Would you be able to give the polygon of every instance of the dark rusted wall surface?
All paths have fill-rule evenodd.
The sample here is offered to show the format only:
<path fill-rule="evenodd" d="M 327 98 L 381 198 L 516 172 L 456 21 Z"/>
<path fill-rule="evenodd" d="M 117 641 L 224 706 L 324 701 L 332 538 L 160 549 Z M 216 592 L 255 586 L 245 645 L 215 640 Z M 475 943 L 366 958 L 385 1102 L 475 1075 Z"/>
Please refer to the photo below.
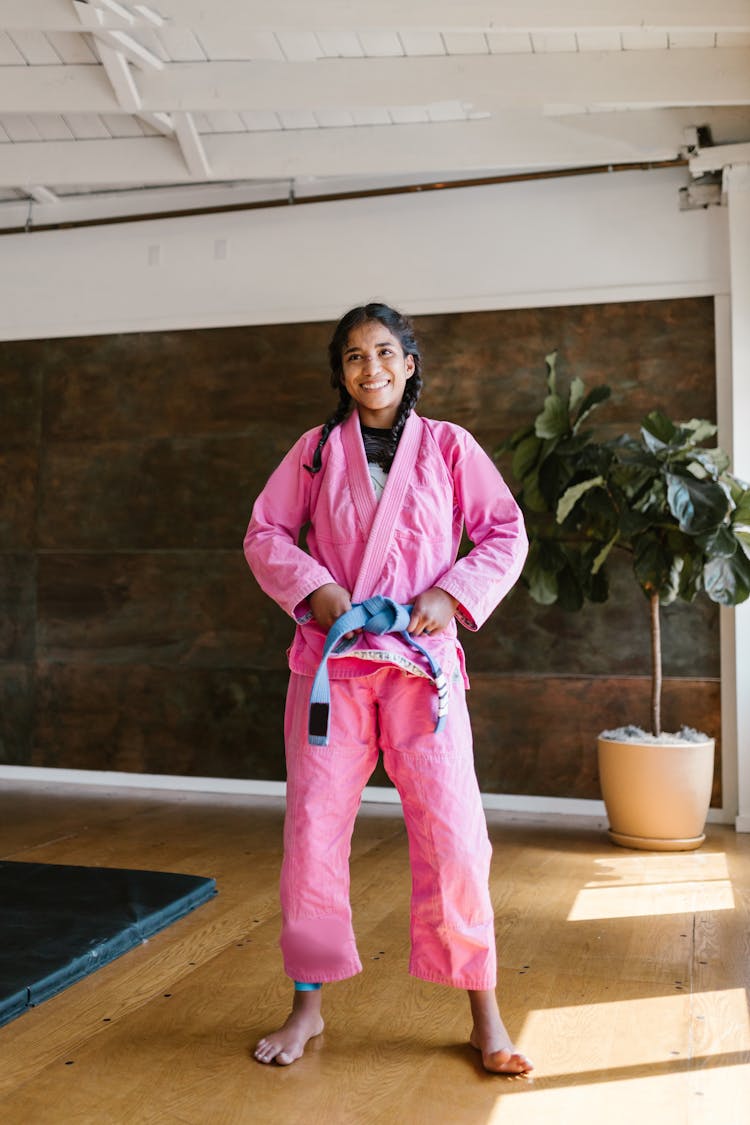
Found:
<path fill-rule="evenodd" d="M 268 474 L 301 431 L 321 421 L 336 401 L 327 381 L 325 350 L 331 325 L 307 324 L 5 343 L 0 376 L 0 757 L 5 763 L 274 780 L 283 777 L 282 716 L 290 622 L 260 593 L 245 566 L 240 547 L 253 499 Z M 558 349 L 560 373 L 612 384 L 614 397 L 598 414 L 603 428 L 620 431 L 657 406 L 676 417 L 715 416 L 713 304 L 709 298 L 641 303 L 417 317 L 425 358 L 426 387 L 421 412 L 467 425 L 488 450 L 529 418 L 543 396 L 545 353 Z M 480 781 L 487 792 L 598 797 L 594 743 L 597 730 L 626 721 L 648 722 L 648 606 L 625 568 L 614 575 L 612 601 L 574 615 L 534 605 L 519 586 L 477 635 L 463 634 L 473 686 L 470 697 Z M 718 612 L 706 604 L 665 611 L 666 722 L 685 721 L 719 735 Z"/>

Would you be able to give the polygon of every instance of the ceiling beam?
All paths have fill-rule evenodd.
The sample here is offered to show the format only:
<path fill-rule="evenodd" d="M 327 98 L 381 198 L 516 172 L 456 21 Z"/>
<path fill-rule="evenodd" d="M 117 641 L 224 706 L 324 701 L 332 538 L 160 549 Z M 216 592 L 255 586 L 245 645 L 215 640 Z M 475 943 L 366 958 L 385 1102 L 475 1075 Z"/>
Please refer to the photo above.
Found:
<path fill-rule="evenodd" d="M 673 159 L 680 154 L 685 127 L 699 123 L 691 109 L 637 113 L 597 114 L 570 119 L 541 117 L 524 113 L 474 121 L 431 124 L 204 135 L 200 139 L 211 178 L 217 181 L 343 176 L 442 175 L 447 167 L 457 174 L 487 170 L 504 171 L 628 163 Z M 0 169 L 0 187 L 34 183 L 102 186 L 176 183 L 188 179 L 180 148 L 170 139 L 158 137 L 76 141 L 54 141 L 5 144 Z M 193 179 L 202 180 L 208 175 L 199 160 L 190 167 Z M 699 110 L 700 124 L 706 114 Z"/>
<path fill-rule="evenodd" d="M 481 112 L 571 104 L 610 107 L 750 104 L 750 48 L 699 49 L 662 52 L 650 51 L 433 57 L 423 58 L 332 59 L 294 62 L 219 62 L 166 64 L 162 71 L 142 70 L 137 83 L 144 111 L 284 110 L 422 105 L 458 100 Z M 0 66 L 0 113 L 25 113 L 117 112 L 116 100 L 98 69 L 89 65 Z"/>
<path fill-rule="evenodd" d="M 236 29 L 261 31 L 383 29 L 457 31 L 522 31 L 547 32 L 579 30 L 671 30 L 750 31 L 750 12 L 746 0 L 715 0 L 711 5 L 683 0 L 644 0 L 636 5 L 630 0 L 566 0 L 565 5 L 558 0 L 464 0 L 460 5 L 453 0 L 380 0 L 377 5 L 368 0 L 317 0 L 312 10 L 308 0 L 278 0 L 271 6 L 264 0 L 154 0 L 148 6 L 174 25 L 196 28 L 222 25 Z M 69 0 L 0 0 L 0 25 L 3 29 L 76 30 L 78 24 Z M 122 28 L 129 25 L 111 11 L 105 11 L 106 26 Z M 137 10 L 139 5 L 130 5 L 136 21 L 131 27 L 149 22 Z"/>
<path fill-rule="evenodd" d="M 107 21 L 113 14 L 119 23 L 132 27 L 134 20 L 133 14 L 114 0 L 102 0 L 99 4 L 82 0 L 72 0 L 73 6 L 80 21 L 89 31 L 106 26 Z"/>
<path fill-rule="evenodd" d="M 122 52 L 114 49 L 101 41 L 97 41 L 97 47 L 98 53 L 122 111 L 129 113 L 137 113 L 141 108 L 141 99 L 129 63 Z"/>
<path fill-rule="evenodd" d="M 742 164 L 750 166 L 750 143 L 739 143 L 735 144 L 718 145 L 714 147 L 702 148 L 690 161 L 690 170 L 692 174 L 697 176 L 712 171 L 717 171 L 724 168 Z"/>
<path fill-rule="evenodd" d="M 163 113 L 139 112 L 138 117 L 165 136 L 173 136 L 175 131 L 174 124 L 170 115 Z"/>
<path fill-rule="evenodd" d="M 41 204 L 58 204 L 59 198 L 55 192 L 42 185 L 28 186 L 23 189 L 34 202 Z"/>
<path fill-rule="evenodd" d="M 110 45 L 121 53 L 129 60 L 140 67 L 150 67 L 161 72 L 165 65 L 162 59 L 147 48 L 128 32 L 114 30 L 116 31 L 98 31 L 94 33 L 98 39 Z"/>
<path fill-rule="evenodd" d="M 171 120 L 174 127 L 174 131 L 191 178 L 201 180 L 207 180 L 212 178 L 211 168 L 206 155 L 203 141 L 196 128 L 191 113 L 177 112 L 171 115 Z"/>
<path fill-rule="evenodd" d="M 69 113 L 73 112 L 116 113 L 122 110 L 104 68 L 93 65 L 41 66 L 0 66 L 0 113 Z"/>

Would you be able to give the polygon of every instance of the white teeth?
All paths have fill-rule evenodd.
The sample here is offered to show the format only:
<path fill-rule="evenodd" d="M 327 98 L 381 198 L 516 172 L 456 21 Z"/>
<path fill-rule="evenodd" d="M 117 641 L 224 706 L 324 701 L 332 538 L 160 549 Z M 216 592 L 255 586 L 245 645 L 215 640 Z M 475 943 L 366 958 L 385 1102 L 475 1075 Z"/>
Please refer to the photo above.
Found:
<path fill-rule="evenodd" d="M 362 389 L 368 391 L 381 389 L 388 385 L 388 380 L 383 380 L 378 382 L 372 383 L 366 383 L 361 385 Z"/>

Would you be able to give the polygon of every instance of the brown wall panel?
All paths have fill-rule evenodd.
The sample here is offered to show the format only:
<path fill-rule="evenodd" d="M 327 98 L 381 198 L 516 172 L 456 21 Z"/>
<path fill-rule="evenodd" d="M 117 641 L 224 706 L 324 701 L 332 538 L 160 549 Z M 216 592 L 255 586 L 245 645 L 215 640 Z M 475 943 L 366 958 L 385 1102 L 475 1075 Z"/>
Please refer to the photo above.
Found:
<path fill-rule="evenodd" d="M 649 725 L 650 682 L 647 678 L 525 676 L 500 676 L 483 674 L 473 677 L 468 699 L 473 724 L 477 772 L 483 791 L 526 794 L 598 799 L 599 795 L 595 740 L 600 731 L 628 724 Z M 663 698 L 663 729 L 677 731 L 684 723 L 703 731 L 716 739 L 714 803 L 720 803 L 721 761 L 721 731 L 717 721 L 720 705 L 720 683 L 712 680 L 665 680 Z"/>
<path fill-rule="evenodd" d="M 4 344 L 0 371 L 0 449 L 21 448 L 39 445 L 43 387 L 42 369 L 32 349 L 25 344 L 20 348 Z"/>
<path fill-rule="evenodd" d="M 82 664 L 129 664 L 142 662 L 193 667 L 286 668 L 284 653 L 293 632 L 293 622 L 264 595 L 250 575 L 240 547 L 232 551 L 170 551 L 76 554 L 49 553 L 40 557 L 38 584 L 38 649 L 41 660 Z"/>
<path fill-rule="evenodd" d="M 102 549 L 123 548 L 160 549 L 226 549 L 241 544 L 252 498 L 262 486 L 267 472 L 253 468 L 262 454 L 264 463 L 279 459 L 287 443 L 275 441 L 272 428 L 259 425 L 243 436 L 162 439 L 139 442 L 51 443 L 47 449 L 40 486 L 39 545 L 47 549 Z"/>
<path fill-rule="evenodd" d="M 325 366 L 330 324 L 302 324 L 16 342 L 3 345 L 0 416 L 0 732 L 4 760 L 57 766 L 282 779 L 282 716 L 291 621 L 259 591 L 243 562 L 241 544 L 254 496 L 298 434 L 323 420 L 337 403 Z M 532 416 L 544 396 L 544 355 L 557 348 L 559 373 L 612 384 L 614 397 L 596 413 L 607 433 L 633 427 L 655 405 L 675 416 L 714 416 L 713 302 L 697 299 L 563 308 L 435 315 L 415 318 L 426 361 L 422 413 L 467 425 L 489 451 Z M 461 631 L 469 659 L 480 778 L 489 791 L 598 796 L 588 741 L 569 721 L 566 709 L 611 726 L 607 703 L 647 695 L 648 635 L 646 605 L 624 565 L 615 569 L 611 603 L 572 615 L 533 604 L 519 587 L 476 636 Z M 691 608 L 671 607 L 664 613 L 665 705 L 685 683 L 687 700 L 702 699 L 697 725 L 719 727 L 718 676 L 718 612 L 705 604 Z"/>
<path fill-rule="evenodd" d="M 677 301 L 663 301 L 479 313 L 453 314 L 415 318 L 426 359 L 425 412 L 456 420 L 492 446 L 498 438 L 528 423 L 533 413 L 539 410 L 546 384 L 545 355 L 557 349 L 559 377 L 564 381 L 577 373 L 587 385 L 607 382 L 615 391 L 609 403 L 598 411 L 595 417 L 623 429 L 656 407 L 680 417 L 697 416 L 715 417 L 713 301 L 702 298 Z"/>
<path fill-rule="evenodd" d="M 329 327 L 320 323 L 92 337 L 48 342 L 41 360 L 45 370 L 44 428 L 48 440 L 79 439 L 89 441 L 244 433 L 255 420 L 270 424 L 277 420 L 297 433 L 315 423 L 310 412 L 326 395 L 325 357 Z"/>
<path fill-rule="evenodd" d="M 574 670 L 577 674 L 642 675 L 651 669 L 649 603 L 634 580 L 630 560 L 617 557 L 611 568 L 611 598 L 602 605 L 586 604 L 580 612 L 565 612 L 557 606 L 542 606 L 533 602 L 519 583 L 476 634 L 460 629 L 460 640 L 465 647 L 470 670 L 511 674 L 517 672 L 564 674 Z M 719 617 L 716 607 L 703 598 L 690 605 L 676 603 L 661 610 L 664 675 L 672 676 L 719 676 Z"/>
<path fill-rule="evenodd" d="M 35 703 L 35 671 L 32 663 L 0 662 L 0 764 L 29 765 L 31 758 L 32 734 Z"/>
<path fill-rule="evenodd" d="M 32 550 L 35 546 L 37 491 L 39 469 L 37 448 L 33 445 L 28 448 L 0 448 L 0 551 Z"/>
<path fill-rule="evenodd" d="M 65 766 L 69 768 L 202 776 L 269 779 L 283 777 L 283 707 L 288 673 L 237 669 L 168 667 L 143 664 L 117 665 L 39 664 L 31 765 L 40 766 Z"/>
<path fill-rule="evenodd" d="M 35 654 L 36 612 L 36 584 L 35 580 L 36 556 L 31 553 L 0 553 L 0 662 L 33 662 Z"/>

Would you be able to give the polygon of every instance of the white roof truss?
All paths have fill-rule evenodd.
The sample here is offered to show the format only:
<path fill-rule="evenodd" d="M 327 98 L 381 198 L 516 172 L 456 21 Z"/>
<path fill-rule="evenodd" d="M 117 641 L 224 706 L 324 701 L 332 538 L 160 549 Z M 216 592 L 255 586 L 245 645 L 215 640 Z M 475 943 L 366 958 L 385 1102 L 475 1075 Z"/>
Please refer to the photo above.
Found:
<path fill-rule="evenodd" d="M 320 190 L 340 179 L 374 186 L 386 178 L 474 176 L 680 160 L 689 152 L 693 172 L 700 153 L 684 139 L 691 134 L 738 154 L 750 140 L 750 0 L 716 0 L 711 6 L 692 0 L 598 0 L 502 2 L 498 0 L 317 0 L 262 0 L 0 0 L 0 228 L 3 210 L 23 197 L 51 214 L 73 193 L 164 191 L 164 185 L 263 183 L 314 180 Z"/>

